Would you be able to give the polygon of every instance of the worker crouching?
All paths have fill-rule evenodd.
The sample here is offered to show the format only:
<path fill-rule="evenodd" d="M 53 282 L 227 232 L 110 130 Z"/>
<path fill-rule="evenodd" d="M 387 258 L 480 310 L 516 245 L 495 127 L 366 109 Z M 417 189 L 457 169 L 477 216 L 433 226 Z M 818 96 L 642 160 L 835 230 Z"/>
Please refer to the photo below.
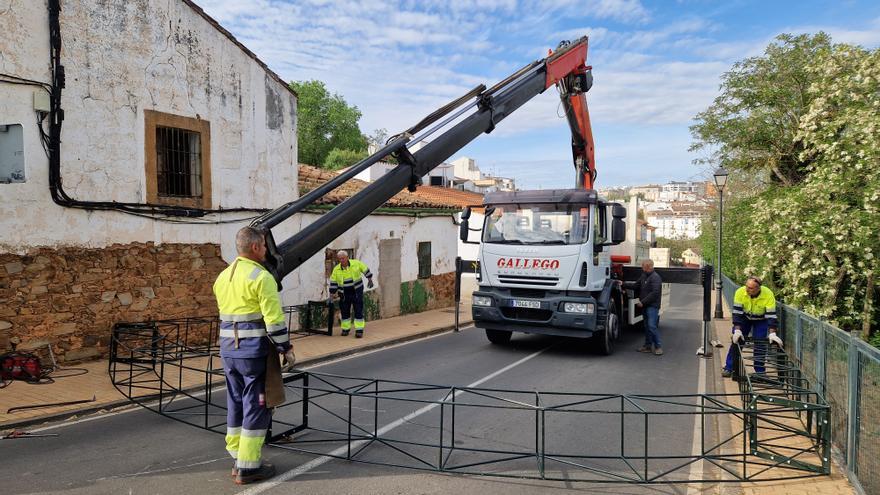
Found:
<path fill-rule="evenodd" d="M 286 361 L 292 364 L 294 357 L 275 279 L 262 265 L 266 259 L 266 245 L 263 235 L 254 228 L 244 226 L 236 235 L 236 245 L 238 256 L 231 265 L 221 272 L 212 287 L 218 303 L 220 324 L 220 353 L 223 363 L 227 388 L 227 424 L 226 449 L 235 461 L 232 473 L 236 484 L 245 484 L 269 478 L 276 473 L 273 465 L 261 461 L 261 451 L 271 420 L 266 391 L 267 368 L 271 368 L 270 372 L 280 375 L 280 370 L 271 364 L 278 364 L 277 354 L 284 354 Z"/>
<path fill-rule="evenodd" d="M 352 306 L 354 310 L 354 325 L 356 338 L 363 337 L 365 325 L 363 308 L 364 304 L 364 285 L 361 277 L 366 277 L 369 289 L 373 287 L 372 273 L 364 263 L 356 259 L 349 259 L 348 252 L 340 250 L 337 254 L 338 264 L 334 267 L 330 279 L 330 291 L 331 297 L 338 294 L 341 314 L 341 333 L 343 337 L 349 335 L 352 325 L 351 316 Z"/>

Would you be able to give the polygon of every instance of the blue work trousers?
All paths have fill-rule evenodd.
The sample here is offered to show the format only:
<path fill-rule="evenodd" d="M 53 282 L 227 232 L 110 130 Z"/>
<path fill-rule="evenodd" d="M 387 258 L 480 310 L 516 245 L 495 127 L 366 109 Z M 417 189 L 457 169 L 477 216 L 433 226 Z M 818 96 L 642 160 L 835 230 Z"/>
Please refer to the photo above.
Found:
<path fill-rule="evenodd" d="M 768 324 L 767 320 L 747 320 L 746 323 L 740 325 L 741 330 L 745 338 L 751 336 L 753 340 L 765 340 L 768 336 Z M 754 368 L 757 373 L 765 373 L 764 360 L 767 350 L 767 342 L 757 342 L 754 348 Z M 733 346 L 731 343 L 731 347 L 728 352 L 724 370 L 732 371 L 734 366 L 733 359 Z"/>
<path fill-rule="evenodd" d="M 659 312 L 660 308 L 655 306 L 645 306 L 643 309 L 643 315 L 645 335 L 645 346 L 649 346 L 653 345 L 656 348 L 662 348 L 659 329 Z"/>
<path fill-rule="evenodd" d="M 271 421 L 271 415 L 265 404 L 266 358 L 238 358 L 222 357 L 227 387 L 227 450 L 237 461 L 237 467 L 241 469 L 254 469 L 261 466 L 261 448 Z"/>

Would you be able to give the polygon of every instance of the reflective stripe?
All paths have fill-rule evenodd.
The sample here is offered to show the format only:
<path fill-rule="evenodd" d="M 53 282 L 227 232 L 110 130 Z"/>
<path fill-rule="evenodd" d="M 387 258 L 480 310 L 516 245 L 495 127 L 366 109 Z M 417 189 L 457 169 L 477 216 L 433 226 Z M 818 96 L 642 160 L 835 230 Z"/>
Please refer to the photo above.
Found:
<path fill-rule="evenodd" d="M 270 324 L 267 327 L 267 332 L 272 333 L 278 330 L 282 329 L 286 329 L 286 324 L 283 322 L 280 323 Z"/>
<path fill-rule="evenodd" d="M 268 336 L 273 338 L 276 337 L 289 334 L 288 333 L 287 328 L 284 328 L 268 333 Z"/>
<path fill-rule="evenodd" d="M 257 320 L 262 320 L 263 316 L 261 312 L 256 313 L 242 314 L 220 314 L 219 319 L 223 321 L 236 322 L 241 322 Z"/>
<path fill-rule="evenodd" d="M 258 267 L 255 267 L 248 277 L 251 280 L 256 280 L 262 271 L 262 269 Z"/>
<path fill-rule="evenodd" d="M 262 337 L 267 335 L 265 328 L 259 328 L 257 329 L 237 329 L 239 339 L 240 338 L 245 338 Z M 219 336 L 222 338 L 235 338 L 235 330 L 231 329 L 220 329 Z"/>
<path fill-rule="evenodd" d="M 743 314 L 743 312 L 744 311 L 735 309 L 731 311 L 733 312 L 731 313 L 736 314 Z"/>
<path fill-rule="evenodd" d="M 265 323 L 261 321 L 239 322 L 230 322 L 220 321 L 220 329 L 232 329 L 237 328 L 240 330 L 258 329 L 262 329 L 266 328 Z"/>
<path fill-rule="evenodd" d="M 227 435 L 240 435 L 241 433 L 242 428 L 240 427 L 227 427 Z"/>
<path fill-rule="evenodd" d="M 345 319 L 340 322 L 342 330 L 349 330 L 351 327 L 351 320 L 349 319 Z"/>
<path fill-rule="evenodd" d="M 289 335 L 285 332 L 283 335 L 273 336 L 270 337 L 273 343 L 278 344 L 283 344 L 289 342 Z"/>
<path fill-rule="evenodd" d="M 257 438 L 266 436 L 267 430 L 265 429 L 256 430 L 242 429 L 241 432 L 241 438 Z"/>
<path fill-rule="evenodd" d="M 235 466 L 239 469 L 258 469 L 261 465 L 261 460 L 251 461 L 245 461 L 238 459 Z"/>

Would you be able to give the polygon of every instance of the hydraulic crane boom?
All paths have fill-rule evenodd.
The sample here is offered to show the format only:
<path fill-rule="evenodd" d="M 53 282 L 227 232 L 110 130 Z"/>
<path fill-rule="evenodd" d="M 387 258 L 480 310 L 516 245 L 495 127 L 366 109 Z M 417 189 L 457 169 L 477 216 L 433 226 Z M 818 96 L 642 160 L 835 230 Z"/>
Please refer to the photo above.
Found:
<path fill-rule="evenodd" d="M 534 97 L 553 85 L 557 85 L 572 133 L 572 151 L 578 178 L 578 187 L 591 188 L 595 177 L 592 136 L 584 93 L 590 89 L 592 82 L 590 68 L 586 66 L 587 36 L 574 41 L 560 43 L 558 49 L 547 57 L 527 65 L 489 89 L 481 85 L 436 111 L 408 130 L 393 137 L 384 147 L 327 183 L 296 200 L 259 217 L 251 224 L 265 234 L 268 249 L 266 265 L 278 282 L 335 239 L 367 216 L 404 188 L 414 191 L 422 177 L 481 134 L 491 132 L 498 123 Z M 395 156 L 399 165 L 323 216 L 280 244 L 276 244 L 271 229 L 300 211 L 357 174 L 389 155 Z M 409 147 L 433 135 L 432 140 L 414 153 L 409 152 Z"/>

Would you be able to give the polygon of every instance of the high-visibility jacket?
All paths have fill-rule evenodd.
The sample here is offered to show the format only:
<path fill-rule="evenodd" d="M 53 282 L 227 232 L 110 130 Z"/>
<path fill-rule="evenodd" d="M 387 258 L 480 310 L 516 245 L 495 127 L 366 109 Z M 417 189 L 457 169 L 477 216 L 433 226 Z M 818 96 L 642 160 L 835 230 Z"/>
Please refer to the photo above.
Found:
<path fill-rule="evenodd" d="M 241 358 L 265 357 L 272 348 L 279 352 L 285 352 L 290 349 L 288 330 L 274 277 L 258 262 L 242 257 L 237 257 L 235 261 L 220 273 L 212 288 L 218 303 L 220 326 L 221 357 Z"/>
<path fill-rule="evenodd" d="M 751 297 L 748 293 L 744 285 L 735 292 L 732 311 L 734 326 L 739 325 L 744 325 L 751 321 L 767 321 L 768 327 L 772 330 L 778 329 L 778 321 L 776 309 L 776 302 L 774 294 L 769 288 L 762 286 L 759 294 L 755 297 Z"/>
<path fill-rule="evenodd" d="M 363 287 L 362 275 L 371 280 L 372 274 L 367 266 L 359 260 L 355 259 L 349 259 L 348 267 L 344 267 L 340 264 L 335 265 L 330 277 L 330 293 L 334 294 L 339 290 L 349 288 L 358 289 Z"/>

